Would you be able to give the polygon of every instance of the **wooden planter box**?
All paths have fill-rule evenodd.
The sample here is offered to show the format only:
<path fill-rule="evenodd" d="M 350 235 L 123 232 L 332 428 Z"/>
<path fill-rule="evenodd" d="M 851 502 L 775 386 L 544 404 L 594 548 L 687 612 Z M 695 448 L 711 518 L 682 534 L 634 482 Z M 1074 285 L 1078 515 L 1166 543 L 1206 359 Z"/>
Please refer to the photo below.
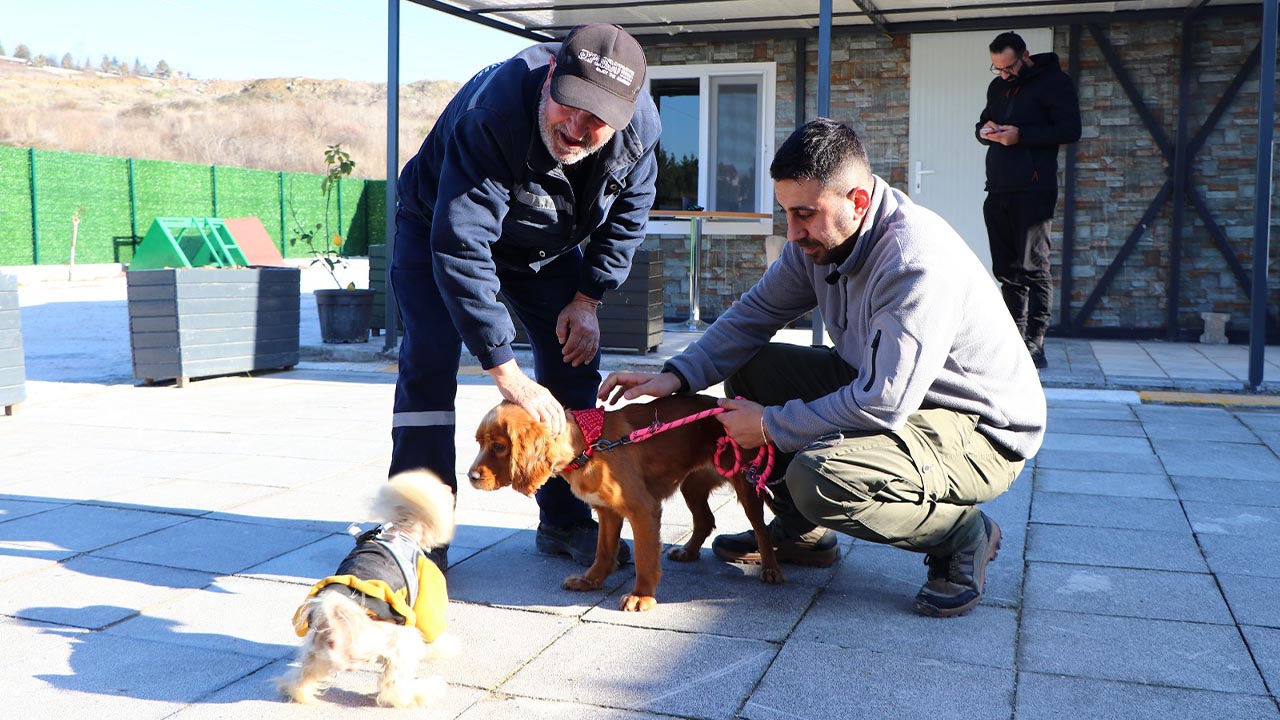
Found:
<path fill-rule="evenodd" d="M 661 253 L 657 251 L 636 251 L 629 277 L 617 290 L 608 292 L 604 299 L 605 303 L 597 312 L 601 331 L 601 349 L 632 350 L 642 354 L 656 351 L 663 340 L 663 282 Z M 527 335 L 513 313 L 517 332 L 516 342 L 527 344 Z"/>
<path fill-rule="evenodd" d="M 127 271 L 128 306 L 134 378 L 147 383 L 174 378 L 180 388 L 191 378 L 293 367 L 299 360 L 300 272 L 298 268 L 200 268 Z"/>
<path fill-rule="evenodd" d="M 385 244 L 368 245 L 369 271 L 368 288 L 375 291 L 375 295 L 370 329 L 375 336 L 380 334 L 386 327 L 386 303 L 387 291 L 386 274 L 388 262 Z"/>
<path fill-rule="evenodd" d="M 25 400 L 25 367 L 21 331 L 20 309 L 18 295 L 18 285 L 16 276 L 0 274 L 0 407 L 3 407 L 4 415 L 9 416 L 15 414 L 17 404 Z"/>

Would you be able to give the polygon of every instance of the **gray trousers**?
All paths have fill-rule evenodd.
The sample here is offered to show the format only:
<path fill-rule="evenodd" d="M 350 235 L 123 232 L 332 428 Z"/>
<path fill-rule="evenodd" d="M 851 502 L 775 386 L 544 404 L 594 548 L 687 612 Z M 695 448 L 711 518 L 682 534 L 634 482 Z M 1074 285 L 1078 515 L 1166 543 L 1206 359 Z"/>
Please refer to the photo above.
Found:
<path fill-rule="evenodd" d="M 973 543 L 984 528 L 976 505 L 996 498 L 1010 487 L 1025 462 L 976 431 L 978 416 L 935 407 L 913 413 L 904 427 L 895 431 L 847 431 L 820 438 L 794 454 L 780 454 L 771 480 L 783 474 L 784 481 L 772 485 L 775 497 L 770 505 L 785 531 L 798 534 L 822 526 L 865 540 L 938 556 L 949 555 Z M 764 405 L 780 405 L 792 399 L 814 400 L 854 381 L 857 373 L 830 348 L 814 348 L 774 343 L 767 346 L 724 383 L 727 397 L 740 396 Z"/>

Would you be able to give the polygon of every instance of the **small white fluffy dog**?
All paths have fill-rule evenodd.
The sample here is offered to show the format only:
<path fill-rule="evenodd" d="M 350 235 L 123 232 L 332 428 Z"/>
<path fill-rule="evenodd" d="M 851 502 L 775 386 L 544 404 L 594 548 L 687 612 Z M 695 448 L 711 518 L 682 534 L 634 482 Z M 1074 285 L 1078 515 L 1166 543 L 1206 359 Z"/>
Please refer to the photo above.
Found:
<path fill-rule="evenodd" d="M 335 574 L 318 582 L 293 617 L 296 632 L 306 638 L 298 656 L 299 667 L 277 681 L 282 692 L 295 702 L 312 703 L 335 673 L 364 662 L 378 659 L 382 665 L 377 704 L 392 707 L 418 707 L 443 695 L 446 686 L 442 677 L 415 678 L 421 661 L 445 655 L 457 644 L 444 634 L 448 598 L 443 574 L 424 554 L 450 541 L 454 531 L 452 490 L 427 470 L 399 473 L 380 489 L 373 503 L 373 514 L 383 524 L 357 537 L 355 549 L 343 560 Z"/>

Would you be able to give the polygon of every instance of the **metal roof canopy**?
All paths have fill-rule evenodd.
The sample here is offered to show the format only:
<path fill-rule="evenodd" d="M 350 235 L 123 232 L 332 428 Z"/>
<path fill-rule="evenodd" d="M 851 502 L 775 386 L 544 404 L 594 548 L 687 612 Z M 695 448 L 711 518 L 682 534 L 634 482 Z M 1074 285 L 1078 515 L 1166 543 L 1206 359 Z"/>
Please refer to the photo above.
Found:
<path fill-rule="evenodd" d="M 810 37 L 818 35 L 817 113 L 829 116 L 831 34 L 877 33 L 886 35 L 1005 28 L 1013 18 L 1019 25 L 1090 23 L 1182 17 L 1205 8 L 1211 0 L 1024 0 L 943 2 L 932 0 L 840 0 L 838 9 L 832 0 L 482 0 L 410 0 L 419 5 L 539 42 L 562 39 L 574 25 L 591 22 L 610 22 L 623 26 L 644 44 L 685 41 Z M 1274 93 L 1259 91 L 1259 100 L 1250 335 L 1249 385 L 1256 391 L 1263 381 L 1269 243 L 1272 153 L 1262 151 L 1273 146 Z M 387 254 L 392 257 L 395 226 L 395 181 L 398 174 L 398 116 L 399 0 L 388 0 L 388 57 Z M 1260 88 L 1275 87 L 1278 0 L 1220 0 L 1212 5 L 1219 11 L 1254 15 L 1262 4 Z M 395 347 L 398 329 L 393 294 L 387 293 L 386 349 Z M 815 309 L 814 341 L 821 342 L 821 321 Z"/>

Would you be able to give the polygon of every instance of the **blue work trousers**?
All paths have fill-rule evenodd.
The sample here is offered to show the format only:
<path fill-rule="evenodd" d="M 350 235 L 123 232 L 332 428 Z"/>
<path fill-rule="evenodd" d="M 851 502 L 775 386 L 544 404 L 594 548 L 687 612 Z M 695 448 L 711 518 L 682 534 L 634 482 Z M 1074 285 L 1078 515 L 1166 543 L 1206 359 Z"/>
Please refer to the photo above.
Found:
<path fill-rule="evenodd" d="M 390 474 L 413 468 L 429 468 L 456 491 L 455 406 L 462 344 L 433 275 L 429 225 L 398 209 L 390 282 L 400 311 L 402 331 L 392 430 L 393 447 Z M 594 408 L 600 380 L 598 352 L 590 363 L 575 368 L 564 362 L 555 332 L 556 319 L 575 294 L 581 254 L 575 251 L 559 258 L 536 273 L 499 271 L 502 295 L 526 329 L 534 357 L 534 378 L 566 407 L 572 409 Z M 551 525 L 568 526 L 591 518 L 590 508 L 572 494 L 565 480 L 557 477 L 547 482 L 536 495 L 540 510 L 540 521 Z"/>

